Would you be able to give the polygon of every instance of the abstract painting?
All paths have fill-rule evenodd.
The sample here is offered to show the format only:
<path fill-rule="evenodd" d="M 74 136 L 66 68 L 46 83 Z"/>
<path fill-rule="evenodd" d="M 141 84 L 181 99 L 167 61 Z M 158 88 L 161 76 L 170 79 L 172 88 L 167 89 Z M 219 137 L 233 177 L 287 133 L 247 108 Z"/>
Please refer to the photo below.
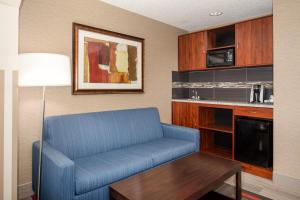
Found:
<path fill-rule="evenodd" d="M 143 45 L 144 39 L 101 29 L 74 23 L 73 26 L 73 94 L 87 94 L 104 93 L 143 92 Z"/>

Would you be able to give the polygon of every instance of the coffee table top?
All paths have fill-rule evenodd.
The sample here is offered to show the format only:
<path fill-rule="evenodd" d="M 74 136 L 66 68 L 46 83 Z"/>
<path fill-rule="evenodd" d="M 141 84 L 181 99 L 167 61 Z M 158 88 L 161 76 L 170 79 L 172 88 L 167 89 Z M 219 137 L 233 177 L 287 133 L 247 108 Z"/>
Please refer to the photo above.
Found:
<path fill-rule="evenodd" d="M 110 194 L 114 199 L 121 200 L 151 200 L 157 200 L 162 199 L 166 200 L 187 199 L 198 199 L 207 193 L 219 187 L 227 179 L 233 175 L 241 171 L 241 166 L 238 162 L 217 157 L 202 153 L 194 153 L 194 154 L 154 168 L 115 183 L 110 186 Z"/>

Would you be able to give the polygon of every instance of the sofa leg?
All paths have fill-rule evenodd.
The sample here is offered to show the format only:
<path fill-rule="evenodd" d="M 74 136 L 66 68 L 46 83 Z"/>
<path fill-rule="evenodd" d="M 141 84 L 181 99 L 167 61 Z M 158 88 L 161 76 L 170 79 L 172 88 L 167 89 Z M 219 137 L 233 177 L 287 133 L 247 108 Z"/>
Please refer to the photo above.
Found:
<path fill-rule="evenodd" d="M 37 200 L 37 198 L 36 194 L 35 194 L 31 196 L 32 200 Z"/>

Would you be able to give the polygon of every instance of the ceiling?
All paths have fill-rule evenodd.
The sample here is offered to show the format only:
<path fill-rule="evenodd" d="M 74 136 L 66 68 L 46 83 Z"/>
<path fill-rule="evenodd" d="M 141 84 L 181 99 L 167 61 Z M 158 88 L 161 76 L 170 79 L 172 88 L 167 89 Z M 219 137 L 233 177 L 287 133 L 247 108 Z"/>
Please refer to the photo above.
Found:
<path fill-rule="evenodd" d="M 188 31 L 192 31 L 205 29 L 212 27 L 229 24 L 261 16 L 272 14 L 272 0 L 100 0 L 107 3 L 124 9 L 162 22 Z M 209 16 L 209 13 L 217 11 L 223 12 L 223 15 L 219 16 Z"/>

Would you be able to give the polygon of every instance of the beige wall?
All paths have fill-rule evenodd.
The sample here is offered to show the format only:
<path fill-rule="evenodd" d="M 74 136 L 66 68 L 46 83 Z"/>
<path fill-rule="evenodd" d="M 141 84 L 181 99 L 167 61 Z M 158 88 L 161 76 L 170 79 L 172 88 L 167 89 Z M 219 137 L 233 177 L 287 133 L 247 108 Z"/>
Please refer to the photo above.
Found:
<path fill-rule="evenodd" d="M 274 169 L 275 173 L 300 179 L 300 93 L 299 89 L 300 83 L 300 7 L 300 1 L 296 0 L 273 0 L 274 32 L 274 92 L 275 96 L 274 117 Z"/>
<path fill-rule="evenodd" d="M 184 33 L 183 31 L 156 21 L 113 7 L 96 0 L 25 0 L 20 11 L 20 52 L 49 52 L 65 54 L 72 57 L 72 22 L 75 22 L 110 30 L 140 37 L 145 38 L 145 64 L 144 66 L 145 94 L 113 94 L 78 96 L 71 96 L 71 87 L 47 88 L 46 95 L 46 114 L 51 115 L 106 110 L 152 106 L 158 107 L 160 111 L 162 121 L 166 122 L 170 122 L 171 118 L 171 71 L 177 69 L 177 35 Z M 20 106 L 19 161 L 19 184 L 23 184 L 31 181 L 31 143 L 38 138 L 40 125 L 41 103 L 41 98 L 42 92 L 41 88 L 23 88 L 19 90 L 20 102 Z"/>

